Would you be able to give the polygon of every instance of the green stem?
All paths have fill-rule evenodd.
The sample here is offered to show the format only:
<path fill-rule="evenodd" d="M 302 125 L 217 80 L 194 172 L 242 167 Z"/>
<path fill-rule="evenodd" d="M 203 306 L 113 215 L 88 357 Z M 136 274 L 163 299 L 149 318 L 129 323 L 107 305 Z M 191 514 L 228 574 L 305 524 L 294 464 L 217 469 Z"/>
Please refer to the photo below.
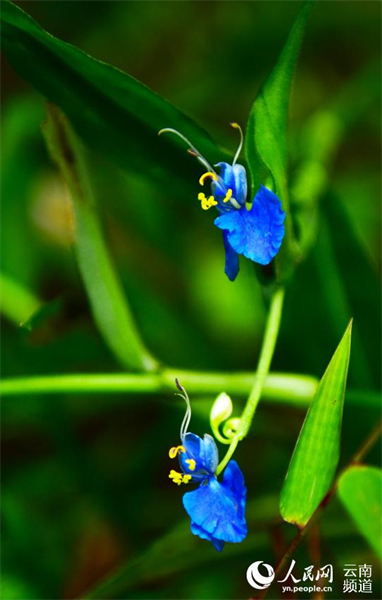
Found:
<path fill-rule="evenodd" d="M 245 408 L 242 415 L 239 433 L 241 439 L 247 435 L 256 409 L 259 402 L 264 384 L 269 371 L 278 335 L 281 319 L 284 298 L 285 292 L 284 288 L 279 288 L 275 293 L 272 299 L 271 306 L 266 325 L 264 339 L 259 359 L 257 372 L 254 385 Z"/>
<path fill-rule="evenodd" d="M 80 393 L 85 394 L 126 393 L 145 394 L 149 393 L 174 392 L 175 388 L 174 381 L 176 376 L 185 388 L 192 394 L 204 394 L 215 395 L 224 390 L 230 394 L 240 396 L 247 396 L 255 381 L 256 374 L 246 372 L 229 374 L 214 372 L 203 372 L 185 371 L 178 369 L 165 369 L 159 374 L 78 374 L 38 376 L 8 379 L 4 379 L 0 384 L 0 391 L 3 396 Z M 317 379 L 311 376 L 285 373 L 270 373 L 265 382 L 263 393 L 265 398 L 277 402 L 306 407 L 314 396 L 318 383 Z"/>
<path fill-rule="evenodd" d="M 284 287 L 279 287 L 273 295 L 267 321 L 254 384 L 240 420 L 240 425 L 238 430 L 232 440 L 225 456 L 217 468 L 217 475 L 223 471 L 235 451 L 238 444 L 247 434 L 250 428 L 256 409 L 261 397 L 266 379 L 269 371 L 277 339 L 280 325 L 285 291 Z"/>
<path fill-rule="evenodd" d="M 196 395 L 218 395 L 223 389 L 227 394 L 242 397 L 247 397 L 255 382 L 256 374 L 247 372 L 228 373 L 187 371 L 176 369 L 166 369 L 156 374 L 126 374 L 122 373 L 50 375 L 3 379 L 0 383 L 0 392 L 3 397 L 56 394 L 127 394 L 170 393 L 174 391 L 174 381 L 176 376 L 190 393 Z M 302 374 L 272 372 L 267 375 L 262 393 L 262 399 L 299 408 L 306 408 L 310 403 L 317 389 L 318 381 L 315 377 Z M 346 403 L 379 410 L 380 395 L 375 390 L 346 390 Z"/>

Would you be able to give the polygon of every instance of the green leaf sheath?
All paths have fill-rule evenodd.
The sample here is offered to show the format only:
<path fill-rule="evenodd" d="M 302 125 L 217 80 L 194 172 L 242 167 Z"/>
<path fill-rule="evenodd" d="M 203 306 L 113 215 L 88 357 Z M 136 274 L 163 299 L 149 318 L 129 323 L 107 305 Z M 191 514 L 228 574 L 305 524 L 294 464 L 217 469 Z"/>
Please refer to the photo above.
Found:
<path fill-rule="evenodd" d="M 95 59 L 73 46 L 58 39 L 46 32 L 22 10 L 11 2 L 3 1 L 1 9 L 2 49 L 14 70 L 40 93 L 63 110 L 70 120 L 76 131 L 92 149 L 100 151 L 121 167 L 135 172 L 162 178 L 169 175 L 180 182 L 189 181 L 197 169 L 197 162 L 184 151 L 184 144 L 172 135 L 158 137 L 158 131 L 165 127 L 175 128 L 189 138 L 202 154 L 212 163 L 222 159 L 222 153 L 211 140 L 206 132 L 191 119 L 157 94 L 132 77 L 109 65 Z"/>
<path fill-rule="evenodd" d="M 349 467 L 340 477 L 338 483 L 338 495 L 341 501 L 362 534 L 366 539 L 374 550 L 380 559 L 382 559 L 382 540 L 381 536 L 382 524 L 382 498 L 381 494 L 382 484 L 382 472 L 379 468 L 360 465 Z"/>
<path fill-rule="evenodd" d="M 348 327 L 319 384 L 317 392 L 305 419 L 291 460 L 281 495 L 280 508 L 282 517 L 287 521 L 302 527 L 307 523 L 331 486 L 339 459 L 343 408 L 350 354 L 352 321 Z"/>
<path fill-rule="evenodd" d="M 70 190 L 73 210 L 75 246 L 79 267 L 90 303 L 95 322 L 106 343 L 123 366 L 130 369 L 148 371 L 156 369 L 157 364 L 146 349 L 140 337 L 119 280 L 113 266 L 104 240 L 95 206 L 84 150 L 65 116 L 56 106 L 48 105 L 48 121 L 43 125 L 43 130 L 51 156 L 58 166 Z"/>
<path fill-rule="evenodd" d="M 246 143 L 246 152 L 248 164 L 252 179 L 252 196 L 256 193 L 261 183 L 265 183 L 264 178 L 267 174 L 272 176 L 274 188 L 281 200 L 286 216 L 285 226 L 286 232 L 280 253 L 277 258 L 278 268 L 288 274 L 297 256 L 297 250 L 289 208 L 289 199 L 287 179 L 287 132 L 289 103 L 294 72 L 302 39 L 306 24 L 313 2 L 306 0 L 302 6 L 276 64 L 274 68 L 262 86 L 256 98 L 252 108 L 247 126 Z"/>

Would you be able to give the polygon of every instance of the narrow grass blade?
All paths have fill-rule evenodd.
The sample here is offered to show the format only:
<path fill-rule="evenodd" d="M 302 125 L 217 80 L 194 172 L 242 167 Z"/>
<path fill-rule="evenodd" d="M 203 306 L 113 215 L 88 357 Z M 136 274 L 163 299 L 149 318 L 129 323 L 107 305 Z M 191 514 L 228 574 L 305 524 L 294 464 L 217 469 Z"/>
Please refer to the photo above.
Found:
<path fill-rule="evenodd" d="M 381 536 L 382 526 L 382 472 L 379 468 L 360 465 L 349 467 L 339 478 L 338 487 L 338 494 L 341 501 L 362 534 L 366 539 L 374 550 L 380 559 L 382 559 L 382 540 Z"/>
<path fill-rule="evenodd" d="M 352 321 L 348 327 L 320 382 L 314 399 L 303 424 L 289 467 L 281 495 L 280 508 L 282 517 L 287 521 L 302 527 L 306 524 L 328 491 L 332 483 L 339 459 L 343 408 L 350 354 Z"/>
<path fill-rule="evenodd" d="M 75 243 L 78 262 L 95 321 L 105 341 L 122 365 L 130 369 L 147 371 L 154 370 L 157 364 L 146 349 L 140 337 L 119 280 L 113 267 L 103 236 L 97 214 L 84 150 L 64 114 L 56 106 L 48 105 L 48 121 L 43 125 L 43 130 L 51 156 L 58 166 L 65 179 L 71 193 L 75 232 Z"/>
<path fill-rule="evenodd" d="M 287 130 L 288 112 L 291 89 L 297 58 L 306 24 L 312 5 L 312 0 L 306 0 L 300 10 L 281 53 L 277 63 L 259 91 L 252 108 L 247 126 L 246 143 L 246 152 L 249 169 L 252 177 L 252 196 L 256 193 L 261 183 L 265 183 L 267 177 L 271 176 L 275 190 L 282 202 L 284 210 L 287 214 L 285 225 L 286 233 L 280 253 L 277 259 L 277 263 L 286 265 L 294 262 L 297 252 L 289 209 L 287 181 Z"/>

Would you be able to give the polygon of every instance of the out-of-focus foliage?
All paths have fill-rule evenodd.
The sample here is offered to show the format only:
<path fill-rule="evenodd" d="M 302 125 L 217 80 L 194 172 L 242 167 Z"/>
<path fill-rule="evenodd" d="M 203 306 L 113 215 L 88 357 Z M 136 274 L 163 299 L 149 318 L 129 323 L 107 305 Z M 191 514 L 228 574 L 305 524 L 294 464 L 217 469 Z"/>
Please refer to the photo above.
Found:
<path fill-rule="evenodd" d="M 191 535 L 185 525 L 180 492 L 168 479 L 168 448 L 177 442 L 184 407 L 168 394 L 131 395 L 127 398 L 76 394 L 8 396 L 3 399 L 3 487 L 2 597 L 7 598 L 72 598 L 85 593 L 116 567 L 116 583 L 109 593 L 121 598 L 247 598 L 252 592 L 245 580 L 246 568 L 257 558 L 274 565 L 293 535 L 289 525 L 278 523 L 279 493 L 305 415 L 298 407 L 261 402 L 250 434 L 236 452 L 249 492 L 248 521 L 251 533 L 246 541 L 219 554 Z M 354 318 L 352 353 L 348 379 L 349 395 L 356 392 L 374 400 L 363 405 L 345 402 L 340 465 L 346 465 L 379 416 L 379 408 L 374 399 L 380 380 L 379 297 L 380 239 L 380 14 L 378 2 L 317 3 L 308 22 L 293 89 L 288 144 L 290 202 L 299 240 L 304 240 L 307 256 L 288 287 L 281 331 L 272 370 L 321 376 L 350 318 Z M 212 215 L 201 211 L 197 198 L 197 164 L 175 140 L 145 136 L 135 145 L 117 112 L 112 118 L 118 145 L 111 152 L 134 158 L 140 169 L 118 170 L 90 144 L 92 178 L 104 236 L 141 334 L 152 352 L 168 365 L 186 369 L 253 371 L 261 342 L 265 313 L 262 292 L 250 263 L 242 261 L 240 275 L 234 285 L 225 278 L 220 234 L 212 225 Z M 244 127 L 257 91 L 273 68 L 300 6 L 295 2 L 31 2 L 19 4 L 49 32 L 102 61 L 116 66 L 150 87 L 194 119 L 224 148 L 224 157 L 235 152 L 236 141 L 227 123 L 237 121 Z M 72 248 L 72 230 L 67 191 L 47 155 L 40 129 L 45 113 L 43 99 L 2 60 L 2 270 L 6 279 L 50 309 L 39 314 L 29 329 L 16 327 L 16 296 L 8 295 L 2 330 L 2 377 L 51 374 L 117 372 L 119 365 L 95 328 Z M 373 565 L 373 598 L 380 598 L 380 567 L 375 555 L 339 502 L 332 503 L 320 523 L 321 564 L 335 563 L 334 598 L 342 598 L 342 567 L 348 562 Z M 193 430 L 198 434 L 209 431 L 208 415 L 214 399 L 208 392 L 194 394 Z M 312 563 L 312 545 L 302 546 L 296 559 L 302 567 Z M 162 158 L 167 151 L 168 173 L 158 166 L 160 178 L 146 177 Z M 380 460 L 377 448 L 367 457 L 371 466 Z M 45 54 L 39 66 L 54 71 Z M 84 127 L 85 103 L 76 121 Z M 104 129 L 92 132 L 101 145 Z M 102 597 L 102 587 L 94 589 L 93 597 Z"/>
<path fill-rule="evenodd" d="M 165 172 L 177 166 L 175 176 L 187 178 L 188 165 L 184 155 L 179 153 L 178 143 L 174 146 L 174 138 L 164 141 L 158 139 L 157 134 L 163 125 L 177 129 L 193 139 L 203 153 L 213 153 L 218 161 L 218 152 L 206 133 L 171 104 L 130 76 L 85 54 L 75 47 L 49 35 L 34 21 L 10 1 L 5 1 L 2 10 L 2 46 L 14 69 L 48 100 L 60 106 L 87 143 L 107 155 L 120 166 L 132 169 L 136 172 L 152 173 Z M 125 143 L 127 131 L 129 143 Z M 145 155 L 145 161 L 140 159 Z"/>
<path fill-rule="evenodd" d="M 374 467 L 370 467 L 361 465 L 363 466 L 353 466 L 348 469 L 341 475 L 338 485 L 338 493 L 341 500 L 361 532 L 369 542 L 371 546 L 380 558 L 382 555 L 382 544 L 380 535 L 382 524 L 382 502 L 381 498 L 382 476 L 381 470 Z"/>
<path fill-rule="evenodd" d="M 89 299 L 95 321 L 105 341 L 122 365 L 129 369 L 153 371 L 157 365 L 144 346 L 141 340 L 109 255 L 98 219 L 92 186 L 88 173 L 86 153 L 64 114 L 54 106 L 47 106 L 47 120 L 43 127 L 43 131 L 50 154 L 57 165 L 69 189 L 72 202 L 70 206 L 73 214 L 73 234 L 79 267 Z"/>

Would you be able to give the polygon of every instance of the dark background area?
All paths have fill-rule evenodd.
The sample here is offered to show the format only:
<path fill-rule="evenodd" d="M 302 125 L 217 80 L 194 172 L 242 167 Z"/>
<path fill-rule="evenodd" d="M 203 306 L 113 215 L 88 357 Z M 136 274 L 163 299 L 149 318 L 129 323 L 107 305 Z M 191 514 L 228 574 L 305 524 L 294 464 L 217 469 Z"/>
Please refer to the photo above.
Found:
<path fill-rule="evenodd" d="M 168 448 L 177 443 L 183 408 L 169 396 L 46 395 L 4 398 L 2 411 L 3 433 L 3 598 L 74 598 L 118 564 L 129 564 L 178 525 L 184 528 L 175 539 L 181 544 L 191 536 L 181 502 L 181 491 L 168 481 Z M 309 374 L 321 377 L 350 318 L 354 317 L 354 336 L 348 388 L 354 392 L 376 391 L 380 380 L 380 83 L 381 26 L 380 3 L 355 1 L 318 3 L 311 15 L 296 74 L 290 117 L 290 172 L 292 184 L 304 151 L 304 131 L 319 112 L 347 119 L 337 143 L 334 131 L 326 192 L 323 196 L 316 243 L 289 286 L 279 342 L 271 369 Z M 168 188 L 118 169 L 93 152 L 95 181 L 105 234 L 139 328 L 148 346 L 165 364 L 185 369 L 233 371 L 254 369 L 262 337 L 266 307 L 253 265 L 242 258 L 240 275 L 234 285 L 226 279 L 220 233 L 213 225 L 213 212 L 203 213 L 196 198 L 197 188 L 174 192 L 169 172 Z M 198 121 L 218 142 L 234 154 L 238 141 L 229 123 L 235 120 L 244 127 L 257 90 L 275 63 L 299 7 L 299 2 L 73 2 L 27 2 L 17 3 L 50 33 L 133 75 Z M 5 315 L 2 326 L 2 377 L 56 373 L 113 372 L 121 370 L 94 326 L 72 249 L 64 189 L 46 153 L 39 126 L 44 119 L 44 100 L 17 76 L 3 58 L 2 71 L 2 271 L 28 288 L 52 309 L 30 333 Z M 273 564 L 294 532 L 292 526 L 276 524 L 278 496 L 305 413 L 299 409 L 269 403 L 260 405 L 250 436 L 235 452 L 248 484 L 250 537 L 238 547 L 218 555 L 205 541 L 195 540 L 190 552 L 206 552 L 203 569 L 190 562 L 158 577 L 146 573 L 118 597 L 125 598 L 242 598 L 252 594 L 245 580 L 246 567 L 257 558 Z M 374 598 L 379 598 L 379 565 L 337 502 L 332 502 L 313 541 L 304 545 L 296 556 L 297 564 L 306 566 L 319 546 L 322 564 L 335 564 L 335 598 L 341 598 L 342 568 L 347 561 L 374 565 Z M 380 410 L 357 401 L 345 404 L 342 461 L 345 465 L 374 425 Z M 192 430 L 199 434 L 209 431 L 208 413 L 213 399 L 205 395 L 195 400 Z M 367 460 L 375 465 L 380 457 L 376 449 Z"/>

